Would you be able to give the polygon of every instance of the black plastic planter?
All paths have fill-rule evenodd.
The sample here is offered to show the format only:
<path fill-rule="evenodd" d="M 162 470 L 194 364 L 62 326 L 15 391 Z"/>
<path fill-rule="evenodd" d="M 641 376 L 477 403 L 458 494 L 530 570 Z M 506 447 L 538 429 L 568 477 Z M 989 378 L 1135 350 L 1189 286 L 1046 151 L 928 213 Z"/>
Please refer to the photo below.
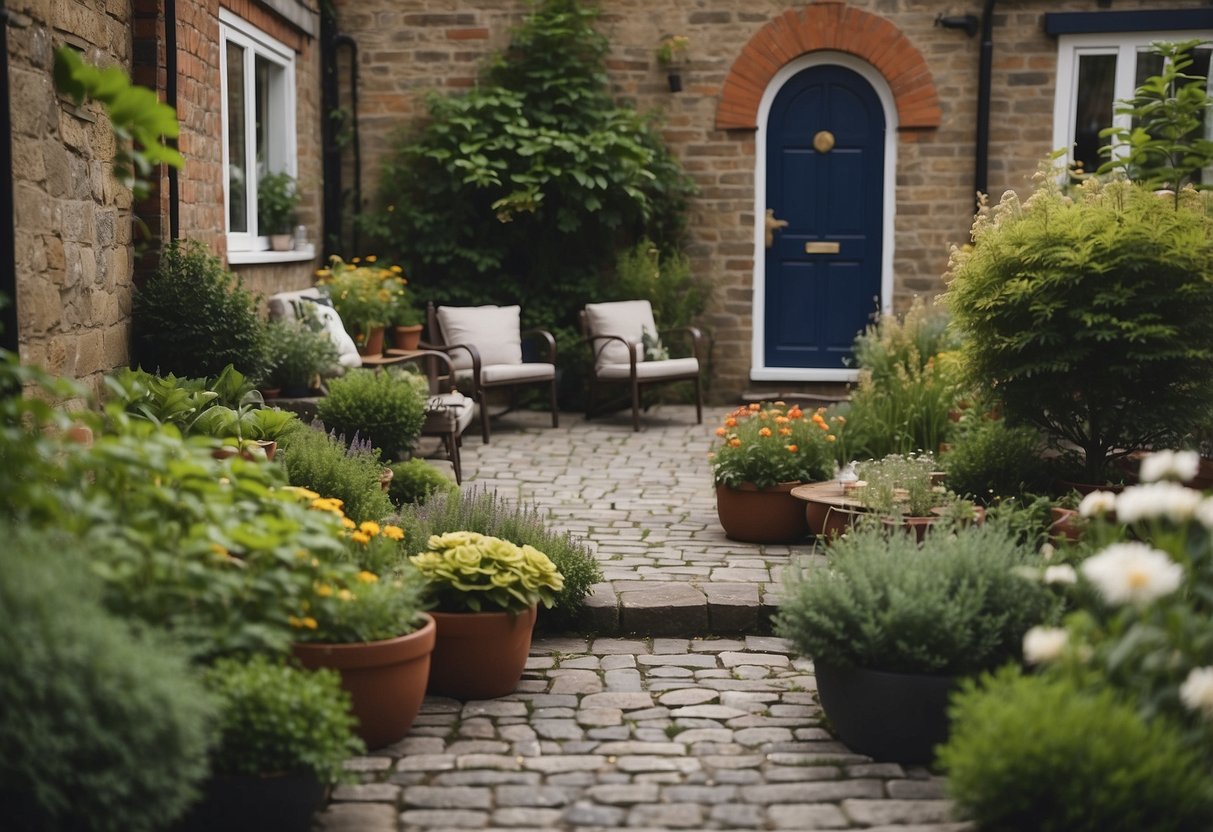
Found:
<path fill-rule="evenodd" d="M 215 776 L 205 784 L 203 797 L 175 827 L 175 832 L 264 832 L 271 829 L 280 832 L 308 832 L 314 813 L 324 804 L 328 788 L 310 773 L 272 776 Z"/>
<path fill-rule="evenodd" d="M 893 673 L 855 668 L 841 668 L 815 661 L 819 698 L 836 736 L 851 749 L 882 762 L 915 763 L 924 764 L 933 761 L 935 746 L 947 740 L 948 732 L 947 706 L 950 693 L 958 686 L 956 677 Z"/>

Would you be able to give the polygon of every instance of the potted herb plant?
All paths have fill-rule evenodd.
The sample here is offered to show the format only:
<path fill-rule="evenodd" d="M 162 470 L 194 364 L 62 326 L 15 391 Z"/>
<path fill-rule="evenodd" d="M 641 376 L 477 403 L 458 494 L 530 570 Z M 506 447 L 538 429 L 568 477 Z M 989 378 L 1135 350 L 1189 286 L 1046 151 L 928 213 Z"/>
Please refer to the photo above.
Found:
<path fill-rule="evenodd" d="M 512 693 L 521 677 L 528 654 L 539 603 L 550 609 L 563 587 L 563 576 L 546 555 L 528 544 L 520 547 L 508 541 L 472 532 L 454 532 L 430 537 L 426 551 L 409 558 L 419 571 L 434 606 L 432 613 L 438 628 L 428 691 L 465 700 L 492 698 Z"/>
<path fill-rule="evenodd" d="M 211 758 L 212 777 L 205 785 L 203 799 L 195 805 L 179 827 L 183 830 L 255 830 L 274 829 L 307 832 L 314 812 L 322 805 L 330 785 L 341 777 L 344 760 L 363 751 L 363 745 L 353 733 L 354 718 L 349 714 L 349 698 L 341 689 L 336 672 L 300 670 L 258 653 L 246 659 L 219 658 L 204 674 L 206 685 L 219 699 L 218 744 Z"/>
<path fill-rule="evenodd" d="M 388 286 L 392 297 L 392 302 L 388 317 L 392 330 L 392 344 L 395 349 L 414 350 L 418 349 L 423 328 L 424 314 L 418 306 L 401 267 L 397 265 L 386 266 L 391 276 L 384 278 L 384 285 Z"/>
<path fill-rule="evenodd" d="M 960 499 L 938 482 L 942 477 L 932 454 L 891 454 L 881 459 L 860 463 L 857 467 L 858 481 L 855 494 L 865 509 L 880 518 L 886 526 L 903 526 L 914 533 L 918 540 L 922 540 L 928 526 L 946 516 L 955 519 L 981 520 L 981 512 L 968 501 Z"/>
<path fill-rule="evenodd" d="M 392 317 L 399 291 L 403 291 L 402 277 L 393 267 L 380 265 L 376 256 L 356 257 L 347 262 L 334 254 L 328 267 L 317 272 L 320 285 L 326 288 L 328 295 L 342 322 L 364 355 L 378 355 L 383 353 L 383 332 Z"/>
<path fill-rule="evenodd" d="M 1018 574 L 1018 567 L 1038 565 L 1039 555 L 1019 543 L 1011 533 L 992 524 L 960 528 L 953 534 L 928 534 L 922 546 L 912 535 L 889 535 L 878 525 L 862 524 L 829 545 L 826 565 L 811 567 L 791 578 L 777 617 L 777 631 L 813 660 L 822 707 L 840 739 L 856 751 L 883 761 L 930 762 L 933 747 L 946 738 L 946 701 L 959 678 L 993 668 L 1018 657 L 1024 633 L 1050 616 L 1056 600 L 1042 584 Z"/>
<path fill-rule="evenodd" d="M 789 493 L 801 483 L 829 479 L 834 469 L 834 444 L 837 440 L 838 419 L 831 426 L 822 408 L 808 415 L 798 406 L 775 402 L 749 404 L 728 414 L 716 431 L 717 441 L 710 456 L 717 496 L 718 516 L 728 538 L 745 542 L 791 542 L 805 537 L 809 531 L 803 505 Z"/>
<path fill-rule="evenodd" d="M 669 88 L 671 92 L 679 92 L 682 88 L 681 72 L 686 64 L 690 42 L 689 38 L 683 35 L 667 35 L 660 41 L 656 55 L 658 63 L 666 69 Z"/>
<path fill-rule="evenodd" d="M 258 230 L 270 238 L 271 249 L 275 251 L 289 251 L 292 244 L 292 233 L 296 220 L 296 211 L 300 201 L 296 179 L 288 173 L 281 172 L 264 175 L 258 182 L 257 197 Z"/>
<path fill-rule="evenodd" d="M 330 338 L 322 332 L 313 330 L 307 323 L 296 320 L 270 322 L 267 331 L 268 366 L 266 381 L 268 386 L 279 389 L 285 397 L 301 397 L 309 395 L 318 385 L 318 379 L 338 366 L 338 352 Z"/>

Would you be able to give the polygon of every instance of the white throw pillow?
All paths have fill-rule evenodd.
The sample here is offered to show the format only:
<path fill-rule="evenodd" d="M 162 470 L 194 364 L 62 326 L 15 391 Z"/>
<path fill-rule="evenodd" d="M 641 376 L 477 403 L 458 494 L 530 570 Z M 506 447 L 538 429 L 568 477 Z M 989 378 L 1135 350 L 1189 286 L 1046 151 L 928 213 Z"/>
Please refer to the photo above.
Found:
<path fill-rule="evenodd" d="M 658 334 L 650 302 L 645 300 L 591 304 L 587 304 L 585 308 L 590 331 L 595 335 L 609 335 L 621 337 L 636 344 L 637 362 L 644 361 L 643 335 L 647 331 L 653 338 Z M 594 348 L 596 369 L 608 365 L 629 363 L 628 348 L 620 342 L 595 339 Z"/>
<path fill-rule="evenodd" d="M 516 365 L 522 363 L 522 356 L 520 332 L 520 306 L 440 307 L 436 310 L 438 321 L 445 344 L 469 344 L 475 347 L 480 355 L 482 367 L 492 365 Z M 472 364 L 469 354 L 463 350 L 456 350 L 449 355 L 456 370 L 471 368 Z"/>
<path fill-rule="evenodd" d="M 341 366 L 348 368 L 356 368 L 363 365 L 355 343 L 344 327 L 339 315 L 319 289 L 313 287 L 308 289 L 274 294 L 269 300 L 268 306 L 271 319 L 298 320 L 301 316 L 299 311 L 305 303 L 323 325 L 323 329 L 337 349 Z"/>

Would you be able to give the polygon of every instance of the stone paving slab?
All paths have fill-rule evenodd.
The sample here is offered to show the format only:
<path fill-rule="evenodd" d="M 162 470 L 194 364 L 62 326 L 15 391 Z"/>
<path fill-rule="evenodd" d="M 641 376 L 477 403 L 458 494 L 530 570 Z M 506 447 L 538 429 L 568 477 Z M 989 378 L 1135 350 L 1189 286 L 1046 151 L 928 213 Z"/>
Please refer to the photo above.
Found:
<path fill-rule="evenodd" d="M 751 636 L 737 639 L 634 639 L 562 637 L 536 640 L 520 689 L 507 697 L 480 703 L 428 697 L 408 738 L 348 762 L 347 768 L 359 782 L 338 787 L 318 821 L 318 832 L 436 832 L 447 829 L 643 830 L 712 829 L 878 829 L 887 832 L 969 832 L 970 826 L 953 820 L 941 778 L 922 767 L 905 767 L 857 755 L 833 739 L 823 724 L 810 663 L 794 655 L 784 641 L 772 637 Z M 612 685 L 610 673 L 631 672 L 637 684 L 626 689 Z M 719 683 L 748 680 L 746 690 L 730 690 Z"/>
<path fill-rule="evenodd" d="M 704 425 L 696 425 L 692 406 L 657 406 L 644 415 L 641 432 L 633 432 L 628 412 L 587 420 L 579 413 L 561 414 L 561 428 L 553 429 L 546 413 L 517 412 L 495 420 L 490 445 L 483 445 L 473 432 L 466 434 L 463 449 L 464 485 L 491 489 L 508 499 L 534 503 L 547 512 L 551 526 L 586 539 L 603 569 L 605 581 L 594 587 L 581 622 L 584 632 L 670 636 L 769 632 L 784 574 L 792 559 L 815 559 L 811 540 L 797 545 L 761 545 L 728 541 L 718 523 L 708 455 L 717 422 L 715 408 L 706 409 Z"/>

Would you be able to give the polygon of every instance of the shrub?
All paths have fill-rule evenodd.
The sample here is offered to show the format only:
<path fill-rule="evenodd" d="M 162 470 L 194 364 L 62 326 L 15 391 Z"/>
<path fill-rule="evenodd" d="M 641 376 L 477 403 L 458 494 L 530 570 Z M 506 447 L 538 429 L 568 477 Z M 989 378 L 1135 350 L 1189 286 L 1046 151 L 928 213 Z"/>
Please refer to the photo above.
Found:
<path fill-rule="evenodd" d="M 334 782 L 341 776 L 344 760 L 365 750 L 361 741 L 352 733 L 356 720 L 349 712 L 349 697 L 341 687 L 339 674 L 330 670 L 304 671 L 260 655 L 249 658 L 220 660 L 205 674 L 207 684 L 220 700 L 219 744 L 213 757 L 215 773 L 247 775 L 309 771 L 323 781 Z"/>
<path fill-rule="evenodd" d="M 215 705 L 191 674 L 183 656 L 146 630 L 136 630 L 104 611 L 98 603 L 98 588 L 89 573 L 90 541 L 20 531 L 4 523 L 5 554 L 0 576 L 0 733 L 0 794 L 7 828 L 26 830 L 158 830 L 166 828 L 188 807 L 207 772 L 208 724 Z"/>
<path fill-rule="evenodd" d="M 416 375 L 389 371 L 353 370 L 343 377 L 330 382 L 328 395 L 320 399 L 317 405 L 317 415 L 330 429 L 347 436 L 359 435 L 390 457 L 401 451 L 407 451 L 419 437 L 425 416 L 426 398 L 409 378 Z"/>
<path fill-rule="evenodd" d="M 322 331 L 315 331 L 305 323 L 298 321 L 276 321 L 270 323 L 267 329 L 267 386 L 295 390 L 312 388 L 315 376 L 329 374 L 338 364 L 338 352 L 332 340 Z"/>
<path fill-rule="evenodd" d="M 947 471 L 947 484 L 955 492 L 986 503 L 1039 490 L 1048 484 L 1048 470 L 1043 458 L 1043 441 L 1038 431 L 1029 426 L 1008 426 L 1003 420 L 974 416 L 962 419 L 961 426 L 953 437 L 952 445 L 942 457 L 942 467 Z"/>
<path fill-rule="evenodd" d="M 1045 171 L 1034 195 L 1022 205 L 1011 191 L 994 210 L 983 210 L 974 223 L 974 246 L 954 250 L 949 267 L 947 301 L 955 324 L 965 337 L 964 354 L 974 379 L 984 385 L 1010 421 L 1035 425 L 1057 444 L 1067 443 L 1083 450 L 1087 482 L 1104 482 L 1109 460 L 1187 433 L 1204 416 L 1213 398 L 1213 328 L 1205 324 L 1213 313 L 1213 224 L 1201 195 L 1188 190 L 1176 204 L 1156 196 L 1146 187 L 1123 181 L 1104 184 L 1090 178 L 1069 196 L 1062 193 L 1051 171 Z"/>
<path fill-rule="evenodd" d="M 564 587 L 558 594 L 553 608 L 544 614 L 553 627 L 573 622 L 593 584 L 602 579 L 601 569 L 586 544 L 568 533 L 561 533 L 550 529 L 535 504 L 514 505 L 499 497 L 495 492 L 472 488 L 433 494 L 425 504 L 403 505 L 399 523 L 406 532 L 405 547 L 415 552 L 425 548 L 430 535 L 461 531 L 469 531 L 503 539 L 520 546 L 529 545 L 546 554 L 564 577 Z"/>
<path fill-rule="evenodd" d="M 398 506 L 407 503 L 425 502 L 434 492 L 447 493 L 457 490 L 458 486 L 439 470 L 422 459 L 411 459 L 392 466 L 393 476 L 389 489 L 389 498 Z"/>
<path fill-rule="evenodd" d="M 777 618 L 778 631 L 807 656 L 841 666 L 911 673 L 960 674 L 992 668 L 1009 659 L 1018 658 L 1024 632 L 1051 614 L 1053 600 L 1042 586 L 1013 572 L 1016 567 L 1037 562 L 1036 555 L 1024 549 L 1004 530 L 987 526 L 971 526 L 952 533 L 929 533 L 921 549 L 912 534 L 887 534 L 875 527 L 862 527 L 835 541 L 828 550 L 829 566 L 813 568 L 791 579 Z"/>
<path fill-rule="evenodd" d="M 1110 691 L 1081 690 L 1063 679 L 1021 675 L 1010 669 L 980 683 L 970 682 L 953 702 L 951 739 L 939 750 L 938 760 L 948 772 L 948 789 L 961 810 L 983 829 L 1011 832 L 1192 832 L 1209 829 L 1213 821 L 1213 796 L 1201 758 L 1180 742 L 1177 732 L 1164 720 L 1145 721 L 1133 707 L 1117 699 Z"/>
<path fill-rule="evenodd" d="M 381 520 L 392 513 L 393 507 L 380 483 L 383 469 L 378 453 L 356 441 L 353 448 L 347 448 L 344 439 L 326 433 L 323 424 L 314 423 L 309 427 L 301 424 L 280 438 L 280 454 L 274 458 L 285 467 L 290 484 L 312 490 L 322 496 L 342 501 L 344 513 L 356 522 Z"/>
<path fill-rule="evenodd" d="M 262 372 L 265 360 L 264 325 L 256 310 L 256 298 L 242 286 L 199 241 L 173 241 L 163 251 L 158 269 L 134 293 L 132 305 L 132 336 L 136 360 L 143 366 L 157 371 L 191 377 L 217 376 L 228 363 L 246 375 L 257 377 Z"/>

